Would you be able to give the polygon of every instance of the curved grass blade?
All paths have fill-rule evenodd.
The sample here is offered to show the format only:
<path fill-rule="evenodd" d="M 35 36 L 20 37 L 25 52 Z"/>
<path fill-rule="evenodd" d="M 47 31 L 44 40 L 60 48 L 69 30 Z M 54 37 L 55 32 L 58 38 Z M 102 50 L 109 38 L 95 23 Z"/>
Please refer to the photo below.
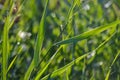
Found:
<path fill-rule="evenodd" d="M 92 55 L 90 54 L 94 52 L 95 54 L 91 57 L 95 56 L 97 50 L 98 50 L 103 46 L 114 36 L 116 32 L 114 33 L 103 42 L 94 50 L 93 51 L 83 55 L 74 60 L 68 64 L 61 68 L 56 70 L 50 74 L 49 74 L 42 78 L 42 80 L 45 80 L 49 78 L 49 77 L 53 77 L 59 75 L 64 72 L 69 68 L 73 66 L 71 65 L 74 65 L 74 63 L 77 63 L 82 59 L 89 56 L 90 55 Z"/>
<path fill-rule="evenodd" d="M 21 52 L 23 48 L 24 47 L 21 47 L 18 52 L 18 54 L 14 57 L 9 66 L 7 70 L 7 73 L 9 71 L 15 62 L 18 56 Z"/>
<path fill-rule="evenodd" d="M 63 67 L 59 69 L 56 70 L 50 74 L 46 75 L 43 79 L 42 77 L 42 80 L 46 80 L 49 76 L 52 77 L 59 75 L 65 71 L 69 68 L 71 68 L 73 64 L 74 65 L 76 63 L 77 63 L 88 55 L 89 54 L 85 54 L 81 56 L 69 63 Z"/>
<path fill-rule="evenodd" d="M 42 19 L 41 19 L 39 28 L 36 42 L 34 54 L 34 59 L 33 57 L 35 65 L 36 67 L 38 64 L 40 53 L 41 55 L 41 50 L 44 38 L 45 28 L 44 23 L 45 21 L 46 11 L 48 3 L 49 0 L 47 0 L 46 3 L 44 11 L 42 17 Z"/>
<path fill-rule="evenodd" d="M 53 61 L 54 57 L 55 57 L 62 47 L 61 45 L 52 57 L 51 57 L 49 61 L 45 66 L 44 68 L 40 70 L 35 78 L 35 80 L 39 80 L 39 79 L 47 68 L 48 68 L 49 64 Z"/>
<path fill-rule="evenodd" d="M 36 42 L 35 46 L 34 55 L 32 62 L 29 67 L 25 75 L 24 80 L 29 80 L 29 78 L 31 74 L 31 73 L 35 66 L 36 67 L 38 65 L 39 61 L 39 57 L 41 53 L 41 50 L 44 38 L 45 26 L 44 25 L 46 13 L 46 11 L 48 3 L 49 0 L 46 0 L 45 8 L 43 12 L 42 18 L 41 19 L 39 28 Z"/>
<path fill-rule="evenodd" d="M 45 71 L 53 60 L 57 54 L 59 50 L 62 50 L 60 49 L 64 46 L 60 46 L 54 54 L 50 59 L 48 63 L 46 63 L 45 67 L 39 71 L 36 77 L 35 78 L 36 80 L 40 78 L 41 76 Z M 70 31 L 69 36 L 68 34 L 66 38 L 68 38 L 70 36 L 71 32 Z M 49 52 L 49 50 L 54 46 L 52 46 L 48 49 L 47 53 Z M 44 56 L 43 59 L 45 58 Z M 42 61 L 41 60 L 41 62 L 42 62 Z M 39 63 L 39 65 L 40 65 L 40 64 Z M 47 54 L 46 54 L 46 55 L 47 55 Z"/>
<path fill-rule="evenodd" d="M 83 33 L 74 37 L 61 41 L 54 44 L 55 45 L 61 45 L 75 42 L 85 39 L 89 38 L 90 37 L 100 33 L 112 27 L 116 27 L 116 25 L 120 23 L 120 20 L 117 20 L 113 22 L 103 26 L 98 27 L 89 31 Z"/>
<path fill-rule="evenodd" d="M 10 9 L 9 14 L 6 18 L 6 19 L 3 30 L 3 47 L 2 60 L 2 80 L 6 80 L 7 78 L 7 74 L 8 62 L 9 48 L 9 42 L 8 35 L 9 31 L 8 27 L 10 26 L 9 23 L 10 25 L 10 21 L 12 13 L 13 7 L 13 3 Z M 6 3 L 7 3 L 7 2 L 6 1 Z M 7 6 L 6 5 L 6 7 L 7 7 Z"/>
<path fill-rule="evenodd" d="M 9 53 L 9 39 L 8 38 L 9 29 L 10 29 L 10 27 L 12 27 L 12 25 L 14 24 L 14 21 L 15 19 L 11 20 L 12 17 L 13 8 L 14 8 L 14 3 L 12 2 L 12 0 L 11 0 L 11 3 L 10 4 L 11 4 L 11 7 L 8 15 L 5 22 L 5 21 L 4 30 L 3 29 L 2 80 L 6 80 L 7 77 L 7 73 L 12 66 L 12 65 L 14 62 L 15 61 L 16 57 L 14 59 L 11 64 L 9 65 L 9 67 L 8 67 L 8 56 L 9 54 L 8 53 Z M 4 9 L 8 6 L 6 5 L 9 1 L 7 1 L 5 2 L 5 8 Z M 4 10 L 3 11 L 4 12 Z M 22 7 L 22 6 L 21 6 Z M 8 68 L 8 69 L 7 69 Z"/>

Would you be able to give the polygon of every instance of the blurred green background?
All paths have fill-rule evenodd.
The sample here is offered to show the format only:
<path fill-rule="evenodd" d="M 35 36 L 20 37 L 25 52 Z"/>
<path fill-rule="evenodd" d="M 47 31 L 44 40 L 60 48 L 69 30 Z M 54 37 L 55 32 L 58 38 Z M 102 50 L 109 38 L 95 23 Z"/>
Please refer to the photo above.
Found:
<path fill-rule="evenodd" d="M 120 18 L 120 0 L 79 0 L 79 2 L 75 7 L 71 17 L 68 22 L 66 20 L 68 15 L 69 10 L 72 5 L 74 0 L 49 0 L 49 3 L 47 9 L 47 14 L 45 24 L 45 37 L 42 49 L 42 53 L 40 57 L 40 60 L 42 60 L 50 46 L 56 42 L 60 41 L 64 39 L 69 35 L 69 38 L 95 28 L 101 25 L 109 24 L 110 23 Z M 10 52 L 9 57 L 9 64 L 17 54 L 19 54 L 15 62 L 12 67 L 8 73 L 8 80 L 22 80 L 32 60 L 34 53 L 35 40 L 36 40 L 39 24 L 39 23 L 41 19 L 44 8 L 44 7 L 46 0 L 26 0 L 19 14 L 20 14 L 19 20 L 15 22 L 9 32 L 9 41 L 10 45 L 9 48 Z M 119 24 L 116 30 L 118 32 L 102 47 L 98 50 L 96 55 L 95 56 L 91 56 L 82 60 L 77 64 L 76 64 L 69 70 L 67 70 L 69 77 L 70 80 L 104 80 L 112 62 L 115 57 L 115 56 L 120 48 L 120 31 Z M 52 72 L 57 69 L 64 66 L 65 65 L 78 57 L 97 48 L 102 42 L 112 34 L 111 29 L 108 30 L 103 32 L 102 33 L 85 40 L 83 40 L 73 44 L 69 44 L 65 45 L 65 48 L 59 52 L 57 56 L 46 71 L 42 77 L 43 77 L 47 74 Z M 110 80 L 120 80 L 120 56 L 119 56 L 114 64 L 111 68 Z M 7 15 L 7 11 L 9 11 L 9 7 L 0 19 L 0 69 L 2 60 L 1 58 L 2 48 L 3 27 L 5 20 L 5 16 Z M 58 48 L 54 47 L 53 49 L 49 51 L 49 53 L 43 60 L 39 67 L 39 69 L 41 69 Z M 50 79 L 51 80 L 64 80 L 65 78 L 65 73 Z M 32 72 L 31 80 L 32 80 L 38 69 L 37 69 Z M 24 0 L 16 0 L 18 7 L 22 2 Z M 63 28 L 68 23 L 69 23 L 65 29 L 62 33 L 62 35 L 61 36 L 61 32 Z M 0 6 L 4 5 L 3 0 L 0 1 Z M 20 50 L 21 46 L 24 49 Z M 0 7 L 0 10 L 2 10 L 2 7 Z M 1 68 L 0 71 L 1 73 Z"/>

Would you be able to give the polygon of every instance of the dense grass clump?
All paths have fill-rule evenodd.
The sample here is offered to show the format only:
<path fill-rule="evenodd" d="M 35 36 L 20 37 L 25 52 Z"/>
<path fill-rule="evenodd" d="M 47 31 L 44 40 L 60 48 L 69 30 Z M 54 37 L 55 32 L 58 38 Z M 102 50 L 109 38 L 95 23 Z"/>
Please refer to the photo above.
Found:
<path fill-rule="evenodd" d="M 120 14 L 120 0 L 30 0 L 0 0 L 0 35 L 1 33 L 0 40 L 0 76 L 1 80 L 59 80 L 120 80 L 120 49 L 119 51 L 120 45 L 120 18 L 119 20 Z"/>

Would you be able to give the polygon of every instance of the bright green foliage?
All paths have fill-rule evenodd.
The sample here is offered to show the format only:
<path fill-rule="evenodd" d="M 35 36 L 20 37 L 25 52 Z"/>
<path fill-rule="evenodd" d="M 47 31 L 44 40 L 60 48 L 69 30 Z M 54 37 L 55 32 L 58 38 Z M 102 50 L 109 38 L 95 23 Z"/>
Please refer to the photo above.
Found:
<path fill-rule="evenodd" d="M 100 32 L 104 32 L 103 31 L 112 27 L 116 27 L 116 25 L 120 23 L 120 20 L 118 20 L 114 22 L 107 25 L 101 26 L 92 30 L 85 32 L 77 36 L 75 36 L 69 39 L 55 43 L 54 45 L 57 45 L 66 44 L 79 41 L 90 37 L 100 33 Z M 94 33 L 94 34 L 93 35 L 93 33 Z"/>
<path fill-rule="evenodd" d="M 120 26 L 120 5 L 119 0 L 0 0 L 0 80 L 105 80 L 120 80 L 120 63 L 119 65 L 120 57 Z"/>

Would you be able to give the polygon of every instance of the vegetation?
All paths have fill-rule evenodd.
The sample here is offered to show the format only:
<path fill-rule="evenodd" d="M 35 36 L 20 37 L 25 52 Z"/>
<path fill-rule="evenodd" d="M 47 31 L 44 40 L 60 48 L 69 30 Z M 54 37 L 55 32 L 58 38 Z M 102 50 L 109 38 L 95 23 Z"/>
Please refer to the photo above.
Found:
<path fill-rule="evenodd" d="M 120 14 L 120 0 L 0 0 L 0 35 L 1 33 L 0 40 L 0 76 L 1 80 L 59 80 L 120 80 L 120 49 L 119 51 L 120 45 L 120 18 L 119 20 Z"/>

